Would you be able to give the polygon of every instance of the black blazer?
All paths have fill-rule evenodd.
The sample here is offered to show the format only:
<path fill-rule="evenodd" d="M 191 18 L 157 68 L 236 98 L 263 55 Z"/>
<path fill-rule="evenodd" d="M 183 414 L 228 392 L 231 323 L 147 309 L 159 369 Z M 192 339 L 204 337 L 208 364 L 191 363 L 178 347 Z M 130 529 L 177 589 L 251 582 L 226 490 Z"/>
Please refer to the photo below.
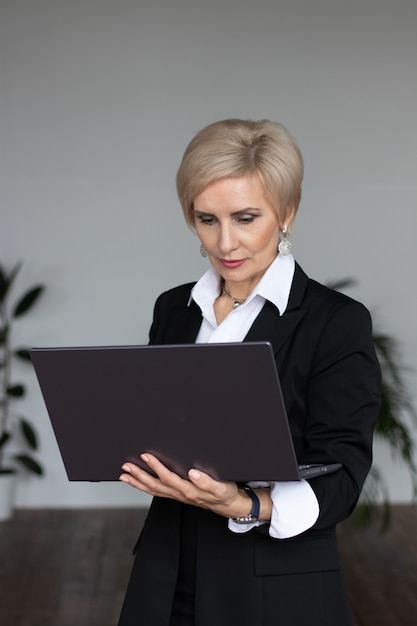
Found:
<path fill-rule="evenodd" d="M 380 371 L 373 345 L 369 312 L 361 304 L 313 281 L 297 265 L 286 313 L 280 317 L 276 307 L 267 301 L 244 341 L 270 341 L 273 347 L 297 457 L 300 463 L 341 462 L 344 468 L 333 474 L 313 479 L 310 483 L 319 501 L 320 514 L 313 528 L 295 538 L 280 540 L 269 538 L 267 524 L 239 536 L 228 530 L 226 519 L 202 509 L 193 509 L 197 524 L 196 626 L 277 626 L 343 626 L 351 624 L 340 573 L 334 526 L 352 513 L 372 461 L 372 436 L 380 405 Z M 175 587 L 181 539 L 181 520 L 190 508 L 171 500 L 154 498 L 137 546 L 136 556 L 119 626 L 167 626 Z M 156 302 L 150 340 L 153 344 L 194 342 L 201 324 L 201 312 L 194 302 L 189 303 L 191 283 L 163 293 Z"/>

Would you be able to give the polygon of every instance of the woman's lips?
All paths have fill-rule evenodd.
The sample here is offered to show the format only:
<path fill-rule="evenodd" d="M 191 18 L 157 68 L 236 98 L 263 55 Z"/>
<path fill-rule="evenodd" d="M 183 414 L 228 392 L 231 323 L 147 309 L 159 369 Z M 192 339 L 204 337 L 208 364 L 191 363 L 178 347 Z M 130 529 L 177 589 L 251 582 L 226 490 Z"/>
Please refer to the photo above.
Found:
<path fill-rule="evenodd" d="M 240 266 L 245 263 L 245 259 L 238 260 L 234 260 L 220 259 L 221 264 L 225 267 L 228 268 L 236 268 Z"/>

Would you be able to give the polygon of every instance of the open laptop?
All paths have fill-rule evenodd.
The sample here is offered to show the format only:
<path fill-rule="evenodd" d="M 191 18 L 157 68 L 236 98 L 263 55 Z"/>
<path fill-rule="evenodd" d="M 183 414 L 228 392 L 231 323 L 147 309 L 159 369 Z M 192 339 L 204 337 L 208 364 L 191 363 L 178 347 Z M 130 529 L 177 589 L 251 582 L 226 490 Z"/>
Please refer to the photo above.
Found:
<path fill-rule="evenodd" d="M 243 482 L 251 480 L 294 481 L 318 469 L 314 466 L 306 466 L 301 473 L 296 460 L 271 345 L 267 342 L 251 343 L 62 348 L 32 348 L 31 356 L 68 477 L 72 481 L 114 481 L 118 479 L 123 463 L 128 460 L 148 469 L 139 457 L 142 452 L 151 452 L 168 467 L 186 479 L 189 469 L 194 467 L 206 472 L 216 479 Z"/>

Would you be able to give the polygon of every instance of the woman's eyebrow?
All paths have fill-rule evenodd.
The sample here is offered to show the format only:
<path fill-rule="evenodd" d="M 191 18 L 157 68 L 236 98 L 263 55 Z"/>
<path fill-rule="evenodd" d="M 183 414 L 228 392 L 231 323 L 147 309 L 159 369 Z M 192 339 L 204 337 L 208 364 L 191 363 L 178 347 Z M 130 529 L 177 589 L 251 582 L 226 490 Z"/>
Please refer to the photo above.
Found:
<path fill-rule="evenodd" d="M 259 213 L 263 210 L 261 208 L 257 207 L 252 207 L 250 206 L 243 209 L 241 209 L 230 214 L 233 216 L 243 214 L 249 212 L 255 212 Z"/>
<path fill-rule="evenodd" d="M 237 216 L 249 212 L 253 212 L 260 213 L 262 212 L 262 208 L 249 206 L 242 209 L 236 210 L 238 211 L 234 211 L 229 215 L 233 216 Z M 193 209 L 193 213 L 196 215 L 214 215 L 216 214 L 209 211 L 204 211 Z"/>

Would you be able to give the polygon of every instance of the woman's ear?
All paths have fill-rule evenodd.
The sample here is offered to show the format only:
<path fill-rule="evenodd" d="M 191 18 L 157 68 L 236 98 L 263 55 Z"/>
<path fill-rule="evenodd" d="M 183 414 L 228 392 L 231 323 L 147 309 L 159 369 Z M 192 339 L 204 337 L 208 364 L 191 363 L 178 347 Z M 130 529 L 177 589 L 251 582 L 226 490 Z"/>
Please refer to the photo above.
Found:
<path fill-rule="evenodd" d="M 281 231 L 285 225 L 288 233 L 291 233 L 293 223 L 295 218 L 296 210 L 294 206 L 290 204 L 285 212 L 285 215 L 281 218 L 280 223 L 280 227 Z"/>

